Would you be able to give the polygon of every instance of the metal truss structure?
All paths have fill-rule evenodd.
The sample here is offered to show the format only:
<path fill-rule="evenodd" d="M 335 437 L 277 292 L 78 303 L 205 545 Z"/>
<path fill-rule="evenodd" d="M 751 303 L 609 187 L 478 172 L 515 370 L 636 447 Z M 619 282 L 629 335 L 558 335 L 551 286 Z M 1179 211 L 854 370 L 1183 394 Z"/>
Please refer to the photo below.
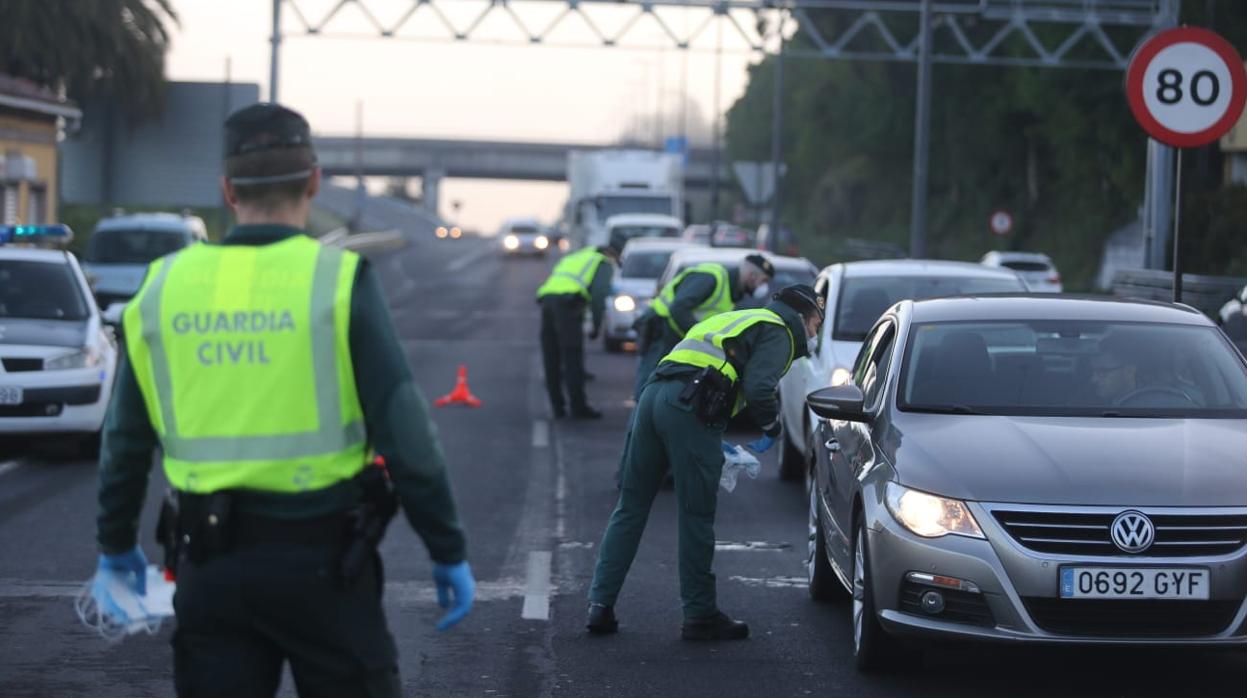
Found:
<path fill-rule="evenodd" d="M 766 53 L 779 50 L 777 15 L 784 14 L 797 26 L 785 56 L 852 60 L 913 61 L 918 59 L 921 39 L 916 17 L 924 3 L 910 0 L 274 0 L 291 8 L 286 38 L 305 36 L 374 37 L 430 41 L 474 41 L 519 45 L 589 46 L 699 50 L 715 21 L 728 27 L 733 50 Z M 1144 34 L 1164 24 L 1163 0 L 941 0 L 931 4 L 931 30 L 934 43 L 933 62 L 989 65 L 1123 69 L 1132 48 Z M 683 11 L 681 29 L 674 19 Z"/>

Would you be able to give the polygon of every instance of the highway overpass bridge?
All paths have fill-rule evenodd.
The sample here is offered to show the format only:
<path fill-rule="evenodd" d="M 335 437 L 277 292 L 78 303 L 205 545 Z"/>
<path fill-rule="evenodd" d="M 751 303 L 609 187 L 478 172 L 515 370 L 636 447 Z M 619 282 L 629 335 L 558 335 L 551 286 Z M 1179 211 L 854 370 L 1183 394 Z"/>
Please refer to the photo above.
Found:
<path fill-rule="evenodd" d="M 423 183 L 425 207 L 437 214 L 441 180 L 447 177 L 535 181 L 566 181 L 567 154 L 573 150 L 597 150 L 612 146 L 584 144 L 409 138 L 318 136 L 314 142 L 321 167 L 327 176 L 348 176 L 357 174 L 400 178 L 419 177 Z M 714 154 L 711 149 L 692 149 L 685 172 L 685 186 L 689 190 L 710 188 L 713 180 Z M 726 158 L 720 160 L 718 178 L 721 185 L 729 183 L 731 178 Z"/>

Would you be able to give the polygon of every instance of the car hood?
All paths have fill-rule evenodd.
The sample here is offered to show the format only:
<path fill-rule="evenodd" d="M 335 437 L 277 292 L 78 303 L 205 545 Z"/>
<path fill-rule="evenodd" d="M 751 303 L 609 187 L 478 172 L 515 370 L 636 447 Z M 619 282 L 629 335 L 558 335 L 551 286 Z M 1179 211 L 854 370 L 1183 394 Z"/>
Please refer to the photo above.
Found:
<path fill-rule="evenodd" d="M 652 279 L 621 277 L 616 277 L 614 284 L 614 292 L 617 294 L 626 294 L 634 297 L 645 298 L 649 298 L 655 295 L 657 281 Z"/>
<path fill-rule="evenodd" d="M 86 345 L 87 321 L 68 321 L 0 318 L 0 345 L 52 346 L 61 347 L 82 347 Z"/>
<path fill-rule="evenodd" d="M 104 293 L 120 295 L 132 295 L 136 293 L 141 285 L 147 270 L 147 265 L 137 264 L 84 264 L 84 271 L 91 275 L 95 280 L 94 289 L 97 293 Z"/>
<path fill-rule="evenodd" d="M 1247 480 L 1247 420 L 966 416 L 901 413 L 895 423 L 898 444 L 892 455 L 899 479 L 906 486 L 959 499 L 1017 503 L 1120 506 L 1242 506 Z"/>

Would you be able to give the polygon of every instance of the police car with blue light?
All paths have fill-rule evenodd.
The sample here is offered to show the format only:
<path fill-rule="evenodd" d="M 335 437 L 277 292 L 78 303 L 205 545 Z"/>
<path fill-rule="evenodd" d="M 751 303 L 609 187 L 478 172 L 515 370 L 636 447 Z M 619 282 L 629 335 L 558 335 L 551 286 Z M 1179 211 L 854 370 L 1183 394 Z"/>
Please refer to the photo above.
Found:
<path fill-rule="evenodd" d="M 84 451 L 91 452 L 98 447 L 98 437 L 112 389 L 118 353 L 113 331 L 105 326 L 86 277 L 73 254 L 60 248 L 72 239 L 72 231 L 66 225 L 0 226 L 0 436 L 30 436 L 44 434 L 66 434 L 80 437 Z"/>

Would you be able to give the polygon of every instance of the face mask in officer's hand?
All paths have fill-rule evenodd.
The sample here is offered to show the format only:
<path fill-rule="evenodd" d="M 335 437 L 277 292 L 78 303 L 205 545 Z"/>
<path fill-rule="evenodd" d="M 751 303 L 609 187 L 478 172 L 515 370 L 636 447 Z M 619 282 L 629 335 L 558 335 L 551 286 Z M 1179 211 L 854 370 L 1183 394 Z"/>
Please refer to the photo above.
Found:
<path fill-rule="evenodd" d="M 769 293 L 769 283 L 764 282 L 753 289 L 750 295 L 754 299 L 764 299 Z"/>

